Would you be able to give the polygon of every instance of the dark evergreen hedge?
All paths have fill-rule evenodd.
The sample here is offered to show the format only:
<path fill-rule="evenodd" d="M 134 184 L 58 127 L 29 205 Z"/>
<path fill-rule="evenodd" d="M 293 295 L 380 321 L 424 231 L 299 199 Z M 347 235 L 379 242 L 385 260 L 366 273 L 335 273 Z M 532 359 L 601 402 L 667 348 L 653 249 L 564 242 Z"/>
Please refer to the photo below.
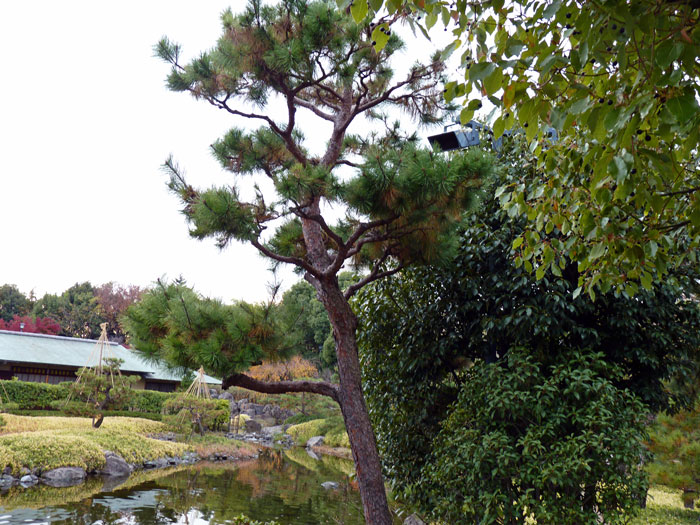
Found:
<path fill-rule="evenodd" d="M 0 395 L 4 401 L 17 403 L 20 410 L 48 410 L 53 409 L 52 402 L 64 400 L 68 398 L 69 392 L 66 382 L 58 385 L 10 380 L 1 380 L 0 385 Z M 165 401 L 175 394 L 162 392 L 145 390 L 136 390 L 129 406 L 119 407 L 122 412 L 126 411 L 139 413 L 160 414 Z"/>

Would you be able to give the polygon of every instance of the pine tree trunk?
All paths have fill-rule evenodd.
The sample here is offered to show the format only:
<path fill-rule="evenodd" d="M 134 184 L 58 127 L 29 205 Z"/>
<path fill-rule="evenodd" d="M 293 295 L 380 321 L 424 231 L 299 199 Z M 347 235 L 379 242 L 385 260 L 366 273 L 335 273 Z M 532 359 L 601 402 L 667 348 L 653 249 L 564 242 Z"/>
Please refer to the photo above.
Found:
<path fill-rule="evenodd" d="M 356 318 L 340 289 L 337 281 L 334 277 L 332 282 L 322 282 L 320 295 L 328 312 L 336 344 L 340 382 L 339 402 L 345 423 L 357 472 L 357 478 L 361 495 L 366 523 L 373 525 L 392 525 L 392 519 L 388 506 L 377 445 L 362 390 L 360 369 L 356 337 Z"/>

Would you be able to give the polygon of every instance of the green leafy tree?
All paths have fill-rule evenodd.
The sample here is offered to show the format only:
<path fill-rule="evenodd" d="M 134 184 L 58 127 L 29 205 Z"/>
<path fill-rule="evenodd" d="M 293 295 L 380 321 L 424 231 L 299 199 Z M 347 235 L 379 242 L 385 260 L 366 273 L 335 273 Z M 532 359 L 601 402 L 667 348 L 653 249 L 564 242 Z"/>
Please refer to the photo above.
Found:
<path fill-rule="evenodd" d="M 172 159 L 165 164 L 171 175 L 170 187 L 181 200 L 194 238 L 214 237 L 221 248 L 236 240 L 249 243 L 274 262 L 295 265 L 316 291 L 327 312 L 335 340 L 340 384 L 321 383 L 286 385 L 287 391 L 319 391 L 335 399 L 340 405 L 349 432 L 366 519 L 373 524 L 391 524 L 375 441 L 363 396 L 355 333 L 357 320 L 347 301 L 365 284 L 392 274 L 411 261 L 435 259 L 447 252 L 452 237 L 449 225 L 472 200 L 474 185 L 490 170 L 491 162 L 479 151 L 448 159 L 420 149 L 400 131 L 407 126 L 382 119 L 381 111 L 394 107 L 423 123 L 440 122 L 444 108 L 441 78 L 445 65 L 438 55 L 426 64 L 414 64 L 403 79 L 394 79 L 390 63 L 403 44 L 392 32 L 380 53 L 374 52 L 370 25 L 359 25 L 328 2 L 285 0 L 270 8 L 252 0 L 239 17 L 227 12 L 222 16 L 224 31 L 216 46 L 187 64 L 180 63 L 180 47 L 163 38 L 155 52 L 172 66 L 167 85 L 174 91 L 187 92 L 238 119 L 263 125 L 255 131 L 234 128 L 213 145 L 213 153 L 225 169 L 237 175 L 261 176 L 271 182 L 276 190 L 265 195 L 259 187 L 255 199 L 243 202 L 235 185 L 201 191 L 190 185 Z M 296 115 L 301 109 L 324 124 L 312 129 L 318 139 L 320 129 L 327 129 L 324 152 L 314 156 L 305 145 Z M 264 392 L 279 391 L 279 386 L 252 381 L 243 374 L 224 374 L 223 387 L 237 385 Z M 366 269 L 364 277 L 342 291 L 337 275 L 347 262 Z M 385 125 L 384 130 L 361 137 L 347 133 L 351 125 L 365 118 Z M 322 213 L 324 203 L 344 204 L 347 216 L 333 227 Z M 341 179 L 336 173 L 341 166 L 352 172 Z M 280 101 L 283 113 L 271 107 L 272 99 Z"/>
<path fill-rule="evenodd" d="M 100 324 L 106 321 L 98 302 L 94 287 L 88 282 L 77 283 L 65 291 L 61 295 L 47 294 L 36 302 L 33 309 L 33 315 L 52 318 L 60 324 L 61 328 L 60 335 L 75 337 L 97 339 L 101 333 Z"/>
<path fill-rule="evenodd" d="M 328 315 L 323 305 L 317 298 L 317 291 L 307 282 L 302 280 L 294 284 L 289 290 L 285 292 L 279 305 L 278 314 L 290 344 L 294 346 L 294 351 L 308 358 L 316 361 L 326 368 L 331 368 L 336 364 L 335 347 Z M 358 279 L 350 272 L 343 272 L 338 275 L 339 286 L 344 290 Z"/>
<path fill-rule="evenodd" d="M 543 372 L 554 363 L 565 364 L 564 354 L 595 352 L 601 354 L 607 370 L 599 376 L 620 392 L 607 398 L 612 402 L 628 390 L 644 404 L 643 413 L 691 407 L 696 396 L 700 342 L 700 308 L 686 294 L 698 275 L 675 274 L 682 287 L 669 282 L 631 298 L 610 293 L 599 296 L 595 302 L 584 296 L 570 299 L 579 279 L 576 264 L 568 263 L 560 276 L 546 275 L 541 280 L 513 264 L 512 242 L 521 234 L 524 221 L 512 221 L 492 197 L 464 226 L 460 253 L 446 265 L 408 269 L 361 292 L 354 305 L 362 322 L 359 332 L 363 376 L 370 410 L 380 443 L 384 465 L 396 493 L 429 513 L 444 495 L 444 513 L 454 485 L 445 480 L 442 496 L 429 489 L 425 477 L 441 454 L 451 456 L 443 447 L 437 454 L 435 438 L 453 411 L 467 400 L 465 389 L 474 394 L 468 369 L 475 363 L 501 363 L 515 347 L 525 348 L 537 358 Z M 529 164 L 519 148 L 504 151 L 504 178 L 493 182 L 498 186 L 533 166 L 516 168 L 516 157 Z M 522 450 L 522 461 L 509 464 L 508 482 L 530 474 L 521 466 L 534 458 Z M 517 409 L 520 395 L 509 394 L 496 385 L 488 392 Z M 579 408 L 565 399 L 551 414 L 554 419 Z M 487 486 L 469 485 L 470 499 Z M 628 444 L 621 443 L 620 458 L 630 458 Z M 588 465 L 602 475 L 608 466 L 592 463 Z M 464 477 L 472 476 L 473 463 L 464 463 Z M 558 423 L 542 418 L 534 420 L 544 427 Z M 563 436 L 558 432 L 548 436 L 550 445 Z M 503 374 L 513 374 L 508 364 L 501 364 Z M 456 446 L 457 434 L 447 441 Z M 484 367 L 477 374 L 492 374 Z M 635 433 L 637 426 L 623 431 Z M 591 373 L 581 368 L 580 375 Z"/>
<path fill-rule="evenodd" d="M 28 314 L 31 309 L 31 304 L 28 298 L 14 285 L 9 284 L 5 284 L 0 287 L 0 319 L 9 322 L 16 316 L 23 316 Z"/>
<path fill-rule="evenodd" d="M 292 286 L 283 296 L 279 306 L 280 319 L 288 328 L 290 336 L 293 340 L 300 354 L 308 358 L 318 359 L 324 342 L 331 331 L 330 323 L 325 309 L 317 298 L 315 289 L 307 281 L 299 281 Z"/>
<path fill-rule="evenodd" d="M 537 268 L 539 276 L 572 258 L 580 268 L 578 293 L 586 289 L 593 297 L 596 285 L 604 292 L 613 286 L 634 295 L 641 284 L 647 290 L 672 268 L 688 262 L 696 265 L 700 238 L 700 180 L 698 161 L 700 138 L 700 60 L 700 4 L 697 0 L 663 1 L 614 0 L 603 2 L 504 0 L 463 1 L 425 0 L 357 0 L 350 9 L 357 19 L 374 17 L 383 31 L 390 29 L 377 14 L 384 4 L 395 20 L 404 20 L 427 35 L 441 25 L 456 36 L 449 49 L 460 49 L 466 80 L 447 83 L 446 100 L 463 100 L 462 121 L 468 121 L 486 98 L 498 109 L 493 127 L 496 138 L 509 129 L 522 128 L 536 153 L 539 171 L 529 178 L 516 181 L 500 189 L 502 204 L 511 211 L 528 217 L 530 224 L 517 242 L 527 265 Z M 560 138 L 552 145 L 546 138 L 545 127 L 555 127 Z M 555 238 L 546 236 L 553 230 L 561 234 Z M 378 50 L 385 41 L 377 39 Z"/>

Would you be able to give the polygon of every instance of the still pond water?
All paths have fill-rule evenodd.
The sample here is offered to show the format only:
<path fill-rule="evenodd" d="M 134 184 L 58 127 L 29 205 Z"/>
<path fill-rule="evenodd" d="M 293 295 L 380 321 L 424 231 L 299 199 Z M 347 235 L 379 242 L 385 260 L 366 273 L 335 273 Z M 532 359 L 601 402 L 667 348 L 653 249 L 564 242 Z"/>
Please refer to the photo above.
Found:
<path fill-rule="evenodd" d="M 62 489 L 42 486 L 26 489 L 15 487 L 8 492 L 0 493 L 0 524 L 118 524 L 122 525 L 149 524 L 183 524 L 200 525 L 229 523 L 240 513 L 259 521 L 275 520 L 282 524 L 364 524 L 359 493 L 353 486 L 348 475 L 352 470 L 352 462 L 326 456 L 318 460 L 313 459 L 302 449 L 292 449 L 287 451 L 267 451 L 258 460 L 236 463 L 205 463 L 167 470 L 138 472 L 116 487 L 95 478 L 81 485 Z M 320 484 L 326 481 L 336 481 L 340 486 L 334 490 L 325 490 Z"/>

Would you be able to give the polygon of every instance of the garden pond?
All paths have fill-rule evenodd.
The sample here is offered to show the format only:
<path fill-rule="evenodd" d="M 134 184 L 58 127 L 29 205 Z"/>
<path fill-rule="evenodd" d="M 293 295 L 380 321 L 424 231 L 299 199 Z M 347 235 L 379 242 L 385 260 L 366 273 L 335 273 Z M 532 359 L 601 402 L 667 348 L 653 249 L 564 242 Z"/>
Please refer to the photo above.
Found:
<path fill-rule="evenodd" d="M 351 525 L 364 523 L 359 493 L 350 476 L 353 470 L 352 462 L 329 456 L 313 459 L 304 449 L 297 448 L 284 451 L 266 450 L 255 460 L 231 463 L 201 463 L 169 469 L 136 472 L 122 482 L 108 479 L 89 479 L 86 483 L 68 488 L 55 488 L 43 485 L 30 488 L 14 487 L 6 492 L 0 492 L 0 524 L 121 524 L 125 525 L 174 523 L 198 525 L 231 523 L 239 514 L 263 522 L 274 520 L 281 524 L 340 524 Z M 325 489 L 321 484 L 328 481 L 337 482 L 337 488 Z"/>

